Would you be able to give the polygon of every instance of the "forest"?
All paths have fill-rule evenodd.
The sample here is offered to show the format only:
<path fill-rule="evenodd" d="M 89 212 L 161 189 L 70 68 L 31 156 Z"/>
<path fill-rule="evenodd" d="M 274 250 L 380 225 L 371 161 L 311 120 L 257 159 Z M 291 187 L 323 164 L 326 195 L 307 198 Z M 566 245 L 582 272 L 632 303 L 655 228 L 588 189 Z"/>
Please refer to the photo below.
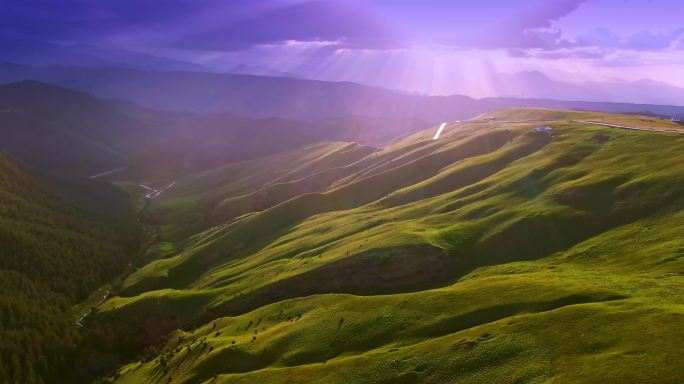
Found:
<path fill-rule="evenodd" d="M 105 216 L 94 206 L 99 196 L 115 194 L 109 185 L 98 186 L 93 189 L 72 188 L 31 171 L 6 156 L 0 157 L 0 383 L 51 383 L 57 372 L 68 370 L 77 357 L 77 350 L 82 340 L 82 334 L 75 322 L 79 315 L 72 310 L 73 305 L 87 298 L 90 293 L 125 268 L 136 248 L 139 234 L 130 223 L 133 217 L 133 208 L 115 217 Z M 126 194 L 119 193 L 122 203 L 127 201 Z M 63 192 L 78 190 L 79 196 Z"/>

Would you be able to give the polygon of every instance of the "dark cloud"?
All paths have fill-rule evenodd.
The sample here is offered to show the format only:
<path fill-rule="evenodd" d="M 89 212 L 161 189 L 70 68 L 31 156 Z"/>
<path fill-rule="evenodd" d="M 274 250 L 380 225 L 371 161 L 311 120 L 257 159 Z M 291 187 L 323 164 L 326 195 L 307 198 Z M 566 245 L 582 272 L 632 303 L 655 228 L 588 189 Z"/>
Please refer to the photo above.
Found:
<path fill-rule="evenodd" d="M 503 49 L 513 51 L 528 49 L 555 49 L 570 46 L 570 42 L 562 37 L 561 31 L 553 28 L 553 22 L 571 13 L 588 0 L 562 0 L 546 1 L 542 0 L 514 15 L 507 20 L 471 41 L 475 47 L 485 49 Z"/>
<path fill-rule="evenodd" d="M 666 32 L 643 31 L 629 35 L 621 36 L 605 28 L 595 28 L 575 37 L 568 37 L 554 25 L 554 22 L 570 14 L 589 0 L 563 0 L 547 1 L 541 0 L 521 12 L 513 15 L 507 20 L 479 35 L 466 41 L 461 46 L 480 49 L 504 50 L 512 57 L 531 57 L 552 60 L 567 58 L 594 59 L 602 59 L 619 50 L 646 51 L 661 51 L 671 49 L 680 49 L 684 35 L 684 28 Z"/>
<path fill-rule="evenodd" d="M 122 29 L 159 23 L 172 23 L 189 14 L 195 13 L 199 10 L 197 4 L 221 4 L 217 1 L 195 2 L 178 0 L 160 1 L 100 0 L 65 0 L 61 1 L 47 0 L 3 0 L 0 4 L 0 31 L 6 34 L 22 35 L 28 37 L 58 40 L 95 40 Z"/>
<path fill-rule="evenodd" d="M 262 44 L 278 44 L 289 40 L 306 41 L 335 41 L 344 46 L 366 48 L 383 48 L 397 45 L 400 41 L 396 28 L 380 16 L 361 4 L 353 1 L 251 0 L 205 1 L 189 0 L 142 1 L 136 0 L 69 0 L 59 1 L 37 0 L 3 0 L 0 6 L 0 34 L 7 36 L 29 37 L 55 41 L 71 41 L 95 43 L 110 41 L 129 41 L 176 48 L 211 50 L 239 50 Z"/>
<path fill-rule="evenodd" d="M 384 49 L 398 46 L 401 42 L 398 31 L 379 15 L 360 5 L 349 1 L 310 1 L 278 8 L 231 23 L 219 23 L 188 36 L 180 43 L 185 47 L 192 47 L 201 44 L 206 48 L 218 50 L 235 50 L 255 45 L 270 44 L 280 44 L 287 41 L 324 42 L 335 42 L 342 47 Z"/>
<path fill-rule="evenodd" d="M 328 55 L 340 48 L 365 49 L 387 49 L 410 46 L 409 40 L 402 30 L 376 10 L 396 6 L 395 2 L 356 0 L 0 0 L 0 47 L 25 46 L 27 41 L 86 43 L 100 47 L 124 47 L 145 52 L 167 47 L 188 53 L 186 58 L 198 54 L 194 50 L 239 51 L 266 45 L 282 45 L 292 41 L 314 43 L 307 54 Z M 684 48 L 682 41 L 684 29 L 662 32 L 645 31 L 622 37 L 605 28 L 592 29 L 579 36 L 566 36 L 557 26 L 557 21 L 572 13 L 589 0 L 537 0 L 516 13 L 512 10 L 520 7 L 520 3 L 505 1 L 480 4 L 478 9 L 500 5 L 491 11 L 495 26 L 484 31 L 468 35 L 456 28 L 463 35 L 439 43 L 463 49 L 503 50 L 513 57 L 531 57 L 554 59 L 569 57 L 591 59 L 605 57 L 616 50 L 654 51 Z M 450 4 L 442 12 L 457 11 L 460 6 Z M 368 3 L 385 4 L 373 8 Z"/>
<path fill-rule="evenodd" d="M 625 36 L 621 36 L 605 28 L 597 28 L 586 32 L 571 41 L 564 47 L 558 46 L 552 49 L 540 49 L 518 50 L 515 56 L 531 57 L 550 60 L 555 60 L 569 58 L 608 60 L 609 57 L 626 52 L 660 52 L 670 50 L 679 50 L 684 49 L 682 42 L 684 35 L 684 28 L 677 29 L 672 31 L 658 33 L 650 31 L 643 31 Z"/>

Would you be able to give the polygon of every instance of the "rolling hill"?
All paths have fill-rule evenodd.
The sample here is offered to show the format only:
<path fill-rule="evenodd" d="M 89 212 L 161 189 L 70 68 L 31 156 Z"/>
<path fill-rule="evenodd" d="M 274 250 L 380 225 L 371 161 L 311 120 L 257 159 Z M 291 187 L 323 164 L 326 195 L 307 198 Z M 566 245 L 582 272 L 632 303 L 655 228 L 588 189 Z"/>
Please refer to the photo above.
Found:
<path fill-rule="evenodd" d="M 684 147 L 684 130 L 677 124 L 645 116 L 513 108 L 446 125 L 440 138 L 433 140 L 436 127 L 400 138 L 380 150 L 349 143 L 316 144 L 187 176 L 153 201 L 145 220 L 160 232 L 158 248 L 168 250 L 127 278 L 117 296 L 107 301 L 91 321 L 117 337 L 117 348 L 129 362 L 102 381 L 120 383 L 159 382 L 188 383 L 524 383 L 679 383 L 683 380 L 684 242 L 679 234 L 684 213 L 684 172 L 679 156 Z M 652 129 L 642 132 L 597 124 L 593 122 Z M 534 130 L 542 124 L 551 130 Z"/>

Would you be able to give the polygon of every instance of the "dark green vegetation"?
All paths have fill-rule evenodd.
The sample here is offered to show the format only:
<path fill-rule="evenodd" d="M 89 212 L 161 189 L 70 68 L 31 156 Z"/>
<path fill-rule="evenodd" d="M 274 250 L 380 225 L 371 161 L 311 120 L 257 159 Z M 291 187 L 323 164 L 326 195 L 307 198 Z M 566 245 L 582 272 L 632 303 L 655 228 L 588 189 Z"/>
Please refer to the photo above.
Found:
<path fill-rule="evenodd" d="M 153 202 L 146 218 L 162 234 L 147 256 L 156 259 L 128 277 L 118 295 L 105 303 L 91 321 L 118 339 L 116 348 L 132 360 L 104 381 L 120 383 L 460 383 L 679 383 L 684 382 L 684 238 L 681 234 L 684 217 L 684 134 L 630 131 L 575 122 L 585 120 L 669 129 L 676 125 L 653 118 L 542 110 L 509 110 L 495 113 L 495 122 L 481 119 L 447 125 L 440 140 L 432 140 L 435 128 L 403 138 L 380 150 L 349 143 L 318 144 L 187 176 Z M 554 128 L 549 134 L 531 131 L 541 124 Z"/>
<path fill-rule="evenodd" d="M 124 269 L 137 248 L 138 237 L 132 209 L 125 194 L 106 184 L 73 184 L 36 176 L 6 156 L 0 156 L 0 383 L 58 383 L 80 353 L 82 338 L 75 322 L 78 317 L 71 306 L 86 299 L 90 293 Z"/>

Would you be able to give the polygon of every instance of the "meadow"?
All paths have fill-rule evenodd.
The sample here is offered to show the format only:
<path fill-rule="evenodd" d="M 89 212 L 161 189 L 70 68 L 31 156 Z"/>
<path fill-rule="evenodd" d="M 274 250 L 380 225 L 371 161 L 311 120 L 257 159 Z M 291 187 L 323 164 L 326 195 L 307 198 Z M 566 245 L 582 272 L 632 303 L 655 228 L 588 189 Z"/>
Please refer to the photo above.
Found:
<path fill-rule="evenodd" d="M 126 279 L 118 295 L 104 304 L 93 320 L 119 336 L 118 347 L 131 352 L 129 362 L 103 381 L 121 383 L 470 383 L 682 383 L 684 356 L 684 237 L 680 236 L 684 212 L 684 134 L 632 131 L 578 122 L 593 121 L 638 127 L 648 119 L 648 128 L 678 129 L 670 123 L 649 117 L 531 109 L 498 111 L 465 122 L 449 123 L 438 140 L 432 140 L 436 127 L 398 139 L 381 150 L 348 143 L 322 143 L 190 175 L 153 202 L 146 218 L 161 234 L 148 263 Z M 551 132 L 534 132 L 540 124 L 552 128 Z"/>

